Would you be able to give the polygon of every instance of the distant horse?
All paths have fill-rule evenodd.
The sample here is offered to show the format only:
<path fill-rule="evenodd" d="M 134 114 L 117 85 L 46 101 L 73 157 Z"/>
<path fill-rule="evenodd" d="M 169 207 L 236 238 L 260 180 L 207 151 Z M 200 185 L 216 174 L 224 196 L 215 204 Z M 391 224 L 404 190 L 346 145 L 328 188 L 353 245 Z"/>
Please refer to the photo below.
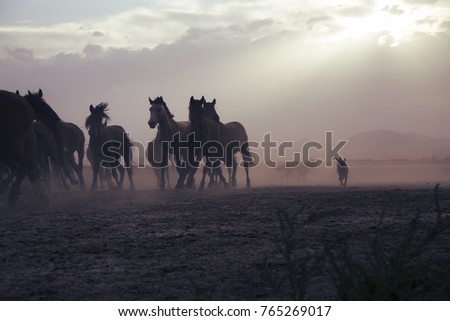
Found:
<path fill-rule="evenodd" d="M 77 175 L 81 191 L 85 189 L 85 184 L 83 174 L 83 162 L 84 154 L 85 136 L 82 130 L 76 125 L 72 123 L 68 122 L 62 122 L 60 125 L 61 134 L 63 139 L 65 159 L 72 169 Z M 77 153 L 78 163 L 76 163 L 74 155 L 75 151 Z M 71 173 L 67 173 L 70 180 L 71 178 L 72 183 L 75 183 L 72 178 Z"/>
<path fill-rule="evenodd" d="M 105 126 L 110 119 L 107 113 L 108 107 L 108 103 L 100 103 L 95 108 L 90 104 L 90 115 L 86 118 L 85 125 L 89 132 L 90 139 L 89 142 L 89 147 L 92 153 L 93 167 L 93 179 L 91 187 L 92 191 L 97 189 L 97 180 L 100 167 L 103 162 L 112 168 L 117 168 L 120 173 L 120 179 L 118 182 L 118 188 L 122 189 L 124 180 L 125 170 L 120 162 L 120 158 L 123 158 L 127 172 L 130 184 L 130 191 L 135 189 L 132 174 L 131 143 L 123 127 L 117 125 Z M 105 148 L 110 143 L 115 144 L 117 148 L 111 155 L 105 155 Z"/>
<path fill-rule="evenodd" d="M 11 205 L 15 204 L 22 180 L 28 175 L 33 185 L 39 184 L 39 175 L 33 170 L 32 166 L 26 159 L 25 143 L 26 137 L 31 128 L 33 120 L 37 119 L 42 121 L 54 135 L 58 153 L 62 160 L 63 156 L 63 147 L 61 135 L 59 128 L 60 118 L 48 104 L 44 101 L 41 88 L 38 93 L 32 93 L 29 91 L 27 95 L 23 97 L 15 93 L 0 90 L 0 144 L 1 154 L 0 161 L 9 168 L 17 173 L 11 186 L 7 202 Z M 43 189 L 38 187 L 40 193 Z"/>
<path fill-rule="evenodd" d="M 228 168 L 229 180 L 234 188 L 237 185 L 236 180 L 237 163 L 234 156 L 238 151 L 241 153 L 246 173 L 247 183 L 247 187 L 250 187 L 249 169 L 250 157 L 248 149 L 248 137 L 245 129 L 243 125 L 236 121 L 226 123 L 222 123 L 215 107 L 216 103 L 216 98 L 211 102 L 204 101 L 204 110 L 205 116 L 216 123 L 219 129 L 220 140 L 219 141 L 222 145 L 225 148 L 234 144 L 236 146 L 231 151 L 225 150 L 230 153 L 225 156 L 226 165 Z"/>
<path fill-rule="evenodd" d="M 301 162 L 295 165 L 298 165 L 294 167 L 287 167 L 286 164 L 281 165 L 276 168 L 279 171 L 281 171 L 281 178 L 285 178 L 287 182 L 288 181 L 290 177 L 296 174 L 297 176 L 297 180 L 301 181 L 306 182 L 306 178 L 309 173 L 312 170 Z"/>
<path fill-rule="evenodd" d="M 150 118 L 148 122 L 149 127 L 153 129 L 158 125 L 158 132 L 153 142 L 149 143 L 147 150 L 147 158 L 152 166 L 157 170 L 159 171 L 159 185 L 160 189 L 165 189 L 165 174 L 168 168 L 168 162 L 171 154 L 175 155 L 175 161 L 179 174 L 182 166 L 182 158 L 181 154 L 175 152 L 170 146 L 174 139 L 174 136 L 178 134 L 181 140 L 184 137 L 190 122 L 182 121 L 178 122 L 174 120 L 174 116 L 170 111 L 164 100 L 161 96 L 153 100 L 149 96 L 150 110 Z"/>
<path fill-rule="evenodd" d="M 346 186 L 348 177 L 348 173 L 349 169 L 348 170 L 348 165 L 345 158 L 343 160 L 340 156 L 339 158 L 335 158 L 335 159 L 337 162 L 337 171 L 340 183 L 342 186 Z"/>

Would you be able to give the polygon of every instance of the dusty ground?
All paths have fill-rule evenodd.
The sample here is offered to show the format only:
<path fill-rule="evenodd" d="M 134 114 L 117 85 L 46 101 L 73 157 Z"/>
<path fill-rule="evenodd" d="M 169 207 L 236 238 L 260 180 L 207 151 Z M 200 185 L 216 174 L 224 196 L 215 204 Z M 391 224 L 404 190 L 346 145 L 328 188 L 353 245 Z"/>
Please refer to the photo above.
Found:
<path fill-rule="evenodd" d="M 22 196 L 23 202 L 14 210 L 1 205 L 0 244 L 0 300 L 181 300 L 202 299 L 253 300 L 287 298 L 281 293 L 276 293 L 264 276 L 264 262 L 268 261 L 282 271 L 283 265 L 279 253 L 280 231 L 276 213 L 281 210 L 291 213 L 302 212 L 301 220 L 311 219 L 308 225 L 301 228 L 302 245 L 309 251 L 320 248 L 321 244 L 347 234 L 363 235 L 376 229 L 380 215 L 384 212 L 386 225 L 381 233 L 388 238 L 397 239 L 403 232 L 411 215 L 421 208 L 426 222 L 434 220 L 436 216 L 432 186 L 420 187 L 393 186 L 377 187 L 267 187 L 221 191 L 184 191 L 180 193 L 173 191 L 143 190 L 139 191 L 53 192 L 50 207 L 42 206 L 25 191 Z M 314 280 L 309 290 L 308 299 L 337 299 L 336 291 L 325 276 Z M 436 256 L 448 258 L 450 251 L 450 236 L 447 232 L 432 248 Z M 444 187 L 439 193 L 444 222 L 449 225 L 450 201 L 450 190 Z"/>

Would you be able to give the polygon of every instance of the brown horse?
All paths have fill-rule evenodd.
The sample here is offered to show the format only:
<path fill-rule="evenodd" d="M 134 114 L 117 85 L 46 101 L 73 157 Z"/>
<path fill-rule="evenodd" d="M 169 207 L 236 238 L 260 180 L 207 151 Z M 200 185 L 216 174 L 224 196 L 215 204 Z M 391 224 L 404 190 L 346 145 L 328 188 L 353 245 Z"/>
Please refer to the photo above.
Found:
<path fill-rule="evenodd" d="M 16 173 L 14 180 L 11 186 L 7 202 L 11 205 L 15 204 L 22 180 L 28 175 L 33 185 L 39 185 L 39 176 L 27 160 L 26 155 L 25 144 L 26 138 L 31 128 L 33 120 L 37 119 L 42 121 L 54 134 L 58 152 L 62 160 L 63 152 L 63 147 L 61 135 L 59 129 L 59 124 L 61 120 L 51 107 L 44 100 L 42 90 L 37 93 L 29 93 L 23 97 L 15 93 L 0 90 L 0 161 L 12 171 Z M 39 188 L 39 192 L 42 192 L 42 188 Z"/>
<path fill-rule="evenodd" d="M 90 139 L 89 142 L 89 147 L 92 153 L 93 167 L 93 179 L 91 187 L 92 191 L 97 189 L 97 177 L 99 172 L 100 166 L 111 169 L 117 168 L 120 173 L 120 179 L 118 182 L 118 189 L 122 189 L 123 185 L 125 168 L 120 164 L 120 158 L 123 158 L 127 172 L 130 184 L 130 190 L 135 190 L 132 174 L 132 165 L 131 144 L 130 140 L 123 127 L 116 125 L 106 125 L 110 118 L 106 112 L 108 111 L 108 103 L 100 103 L 95 108 L 90 104 L 90 114 L 86 119 L 85 125 L 89 132 Z M 114 148 L 114 152 L 110 151 Z"/>
<path fill-rule="evenodd" d="M 194 175 L 201 159 L 206 156 L 207 166 L 211 166 L 213 160 L 219 160 L 224 162 L 227 167 L 233 167 L 234 154 L 240 151 L 243 157 L 245 167 L 247 176 L 247 187 L 250 187 L 250 181 L 248 171 L 249 163 L 251 158 L 248 149 L 247 136 L 243 127 L 240 123 L 234 122 L 227 125 L 217 121 L 206 115 L 204 107 L 206 103 L 204 96 L 199 101 L 191 97 L 189 107 L 189 117 L 191 130 L 195 135 L 196 142 L 200 142 L 202 147 L 195 156 L 196 163 L 192 164 L 188 163 L 188 172 L 191 177 Z M 235 175 L 236 167 L 234 167 L 232 179 L 233 186 L 236 185 Z M 221 179 L 225 186 L 227 183 L 222 175 Z M 204 175 L 201 182 L 200 189 L 204 184 Z"/>
<path fill-rule="evenodd" d="M 228 154 L 225 159 L 229 174 L 229 181 L 234 188 L 237 184 L 236 179 L 237 163 L 234 156 L 239 150 L 243 159 L 244 166 L 246 173 L 247 183 L 247 187 L 250 187 L 249 171 L 250 155 L 248 149 L 248 137 L 244 126 L 239 122 L 235 121 L 226 123 L 222 123 L 215 107 L 216 105 L 216 98 L 211 102 L 204 102 L 204 112 L 206 117 L 216 122 L 220 130 L 220 135 L 221 137 L 219 142 L 225 147 L 235 146 L 230 150 L 225 149 Z"/>

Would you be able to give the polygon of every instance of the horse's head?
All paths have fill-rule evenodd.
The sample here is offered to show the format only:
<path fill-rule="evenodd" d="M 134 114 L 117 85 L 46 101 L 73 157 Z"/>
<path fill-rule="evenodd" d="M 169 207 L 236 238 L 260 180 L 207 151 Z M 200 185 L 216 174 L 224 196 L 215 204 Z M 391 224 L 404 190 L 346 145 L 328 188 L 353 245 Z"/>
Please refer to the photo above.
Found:
<path fill-rule="evenodd" d="M 162 96 L 160 96 L 153 100 L 149 97 L 150 109 L 149 108 L 150 114 L 150 118 L 148 122 L 149 127 L 153 129 L 158 124 L 166 117 L 168 117 L 173 118 L 174 116 L 170 112 L 165 102 L 164 101 Z"/>
<path fill-rule="evenodd" d="M 204 105 L 204 110 L 205 114 L 208 118 L 213 120 L 217 122 L 220 122 L 220 118 L 217 112 L 215 107 L 216 103 L 216 99 L 212 99 L 214 100 L 211 102 L 205 102 Z"/>
<path fill-rule="evenodd" d="M 106 113 L 108 110 L 108 103 L 102 102 L 95 107 L 91 104 L 89 108 L 90 114 L 86 119 L 85 125 L 88 130 L 90 136 L 97 136 L 101 128 L 107 125 L 107 123 L 110 119 L 109 115 Z"/>
<path fill-rule="evenodd" d="M 199 100 L 193 98 L 195 97 L 191 96 L 189 106 L 189 119 L 191 123 L 197 123 L 201 118 L 204 114 L 204 108 L 203 106 L 206 101 L 205 100 L 204 96 Z"/>

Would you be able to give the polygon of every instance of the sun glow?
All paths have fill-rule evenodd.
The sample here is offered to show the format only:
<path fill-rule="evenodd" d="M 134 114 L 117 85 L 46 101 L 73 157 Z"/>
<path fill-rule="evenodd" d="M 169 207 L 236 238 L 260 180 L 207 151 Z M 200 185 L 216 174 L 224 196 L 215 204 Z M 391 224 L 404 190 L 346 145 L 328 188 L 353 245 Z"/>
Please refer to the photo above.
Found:
<path fill-rule="evenodd" d="M 436 24 L 434 20 L 436 16 L 432 9 L 428 7 L 422 8 L 388 4 L 390 2 L 381 2 L 371 13 L 363 17 L 337 17 L 336 19 L 340 27 L 341 31 L 335 34 L 335 41 L 353 39 L 357 39 L 370 34 L 378 36 L 378 46 L 384 46 L 393 47 L 397 46 L 413 37 L 416 33 L 423 32 L 432 33 L 436 31 Z"/>

